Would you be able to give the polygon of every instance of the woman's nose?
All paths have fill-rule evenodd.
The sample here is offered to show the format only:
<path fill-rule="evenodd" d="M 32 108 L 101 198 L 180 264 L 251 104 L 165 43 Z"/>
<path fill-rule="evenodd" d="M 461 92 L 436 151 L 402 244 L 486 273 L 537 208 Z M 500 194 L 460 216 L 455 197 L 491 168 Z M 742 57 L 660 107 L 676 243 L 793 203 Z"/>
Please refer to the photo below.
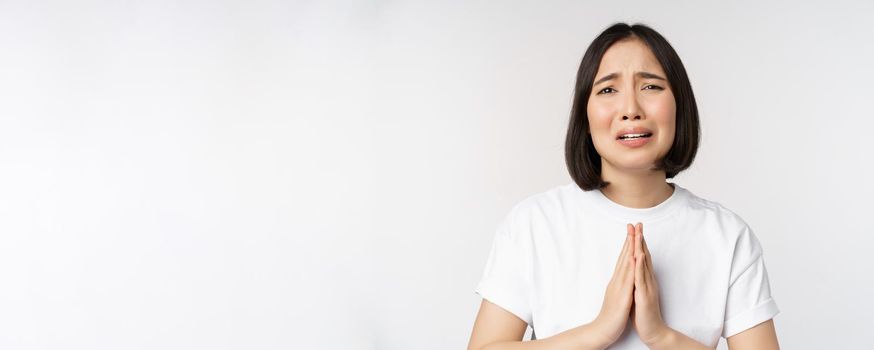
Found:
<path fill-rule="evenodd" d="M 622 120 L 633 118 L 634 119 L 642 119 L 642 112 L 639 104 L 637 99 L 637 95 L 633 93 L 626 95 L 624 99 L 623 114 Z"/>

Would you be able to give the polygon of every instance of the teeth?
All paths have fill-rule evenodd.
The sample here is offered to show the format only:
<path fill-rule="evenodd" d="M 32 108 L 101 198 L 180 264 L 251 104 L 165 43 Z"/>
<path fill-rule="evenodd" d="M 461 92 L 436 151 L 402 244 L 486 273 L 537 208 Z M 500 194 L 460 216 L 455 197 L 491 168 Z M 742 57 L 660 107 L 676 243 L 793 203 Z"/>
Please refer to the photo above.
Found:
<path fill-rule="evenodd" d="M 620 136 L 620 139 L 624 139 L 637 138 L 643 137 L 650 134 L 642 133 L 640 134 L 627 134 Z"/>

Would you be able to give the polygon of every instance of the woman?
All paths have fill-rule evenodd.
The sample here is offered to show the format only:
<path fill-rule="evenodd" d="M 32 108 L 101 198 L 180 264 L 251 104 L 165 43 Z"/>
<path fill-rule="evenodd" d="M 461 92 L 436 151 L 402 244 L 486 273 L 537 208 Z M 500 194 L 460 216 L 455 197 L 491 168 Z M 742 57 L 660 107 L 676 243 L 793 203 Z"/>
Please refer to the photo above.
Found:
<path fill-rule="evenodd" d="M 483 297 L 468 349 L 715 349 L 720 337 L 725 337 L 730 349 L 779 349 L 772 319 L 779 311 L 770 291 L 760 243 L 743 219 L 717 202 L 706 200 L 679 185 L 665 181 L 691 165 L 697 151 L 699 130 L 697 106 L 683 64 L 669 43 L 658 33 L 645 25 L 614 24 L 598 36 L 587 49 L 580 66 L 566 142 L 566 162 L 574 182 L 530 197 L 514 206 L 497 230 L 483 276 L 475 291 Z M 533 328 L 533 341 L 520 342 L 528 325 Z"/>

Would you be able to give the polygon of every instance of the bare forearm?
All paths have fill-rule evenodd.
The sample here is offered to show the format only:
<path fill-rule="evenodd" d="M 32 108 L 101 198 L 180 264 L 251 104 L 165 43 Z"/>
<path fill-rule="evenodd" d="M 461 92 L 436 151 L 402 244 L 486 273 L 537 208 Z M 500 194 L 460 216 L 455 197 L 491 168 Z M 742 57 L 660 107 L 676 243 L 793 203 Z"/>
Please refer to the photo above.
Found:
<path fill-rule="evenodd" d="M 689 337 L 682 333 L 672 329 L 653 344 L 648 344 L 649 349 L 654 350 L 667 350 L 671 349 L 686 350 L 711 350 L 713 349 Z"/>
<path fill-rule="evenodd" d="M 576 327 L 546 338 L 529 341 L 499 342 L 490 344 L 479 350 L 586 350 L 590 349 L 601 350 L 610 345 L 592 323 Z"/>

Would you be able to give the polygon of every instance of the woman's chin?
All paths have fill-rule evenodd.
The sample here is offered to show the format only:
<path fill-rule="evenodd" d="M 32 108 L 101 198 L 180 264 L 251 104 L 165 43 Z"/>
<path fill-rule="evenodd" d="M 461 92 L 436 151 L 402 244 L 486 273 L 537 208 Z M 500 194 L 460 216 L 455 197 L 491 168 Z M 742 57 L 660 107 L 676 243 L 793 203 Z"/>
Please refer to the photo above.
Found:
<path fill-rule="evenodd" d="M 629 160 L 616 163 L 613 163 L 616 170 L 624 172 L 633 172 L 637 173 L 642 172 L 648 172 L 652 170 L 655 166 L 654 160 L 648 159 L 644 160 L 638 159 L 633 160 Z"/>

